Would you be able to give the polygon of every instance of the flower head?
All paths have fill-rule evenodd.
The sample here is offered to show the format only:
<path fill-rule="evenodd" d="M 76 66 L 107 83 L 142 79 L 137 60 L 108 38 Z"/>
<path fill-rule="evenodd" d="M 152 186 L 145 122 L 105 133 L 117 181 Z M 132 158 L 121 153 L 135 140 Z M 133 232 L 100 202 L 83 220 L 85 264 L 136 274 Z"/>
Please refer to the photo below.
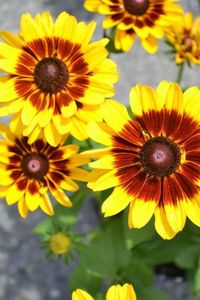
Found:
<path fill-rule="evenodd" d="M 1 159 L 0 168 L 0 195 L 6 197 L 7 204 L 10 205 L 18 202 L 18 209 L 21 216 L 26 217 L 29 211 L 33 211 L 40 207 L 43 211 L 49 215 L 53 215 L 54 211 L 48 194 L 49 191 L 59 203 L 67 207 L 73 206 L 70 200 L 63 190 L 72 192 L 78 190 L 78 186 L 72 179 L 84 181 L 88 172 L 77 167 L 88 162 L 88 159 L 83 158 L 78 154 L 77 154 L 79 147 L 75 145 L 70 145 L 53 147 L 41 139 L 36 140 L 32 145 L 29 145 L 26 137 L 17 136 L 10 132 L 10 130 L 4 125 L 0 125 L 0 131 L 5 138 L 5 140 L 0 140 L 0 155 Z"/>
<path fill-rule="evenodd" d="M 181 7 L 175 4 L 176 0 L 168 1 L 170 0 L 112 0 L 108 1 L 106 0 L 86 0 L 84 5 L 86 9 L 92 12 L 97 12 L 107 16 L 103 22 L 103 28 L 106 29 L 116 27 L 115 43 L 115 47 L 124 51 L 128 51 L 134 42 L 136 35 L 141 39 L 142 45 L 149 53 L 155 53 L 158 48 L 156 38 L 161 39 L 164 35 L 164 29 L 175 22 L 179 21 L 180 16 L 182 16 L 182 11 Z"/>
<path fill-rule="evenodd" d="M 83 140 L 87 138 L 86 128 L 86 124 L 91 117 L 100 121 L 99 108 L 106 98 L 114 95 L 113 83 L 117 81 L 118 76 L 116 66 L 113 61 L 107 58 L 108 53 L 105 47 L 108 41 L 106 38 L 93 43 L 89 43 L 95 28 L 95 23 L 92 22 L 87 25 L 82 22 L 78 23 L 75 17 L 63 12 L 58 17 L 54 23 L 50 13 L 37 14 L 33 19 L 29 13 L 23 14 L 21 20 L 21 31 L 19 36 L 15 36 L 9 32 L 1 31 L 0 36 L 6 41 L 0 43 L 0 69 L 9 74 L 1 77 L 0 115 L 4 115 L 12 113 L 14 117 L 11 123 L 11 130 L 17 132 L 21 131 L 24 136 L 29 136 L 29 143 L 33 142 L 39 137 L 43 135 L 50 145 L 56 146 L 60 143 L 63 135 L 69 132 L 77 138 Z"/>
<path fill-rule="evenodd" d="M 114 186 L 114 190 L 102 205 L 102 211 L 106 217 L 114 215 L 123 210 L 130 204 L 128 224 L 130 228 L 140 228 L 147 224 L 153 215 L 155 215 L 155 226 L 157 231 L 164 239 L 171 239 L 175 234 L 183 229 L 187 217 L 195 224 L 200 226 L 200 210 L 199 201 L 200 193 L 199 189 L 200 175 L 200 90 L 196 87 L 192 87 L 187 90 L 183 94 L 178 84 L 162 81 L 156 91 L 150 87 L 138 85 L 131 90 L 130 97 L 131 108 L 136 120 L 131 119 L 125 107 L 109 99 L 104 106 L 104 117 L 107 124 L 103 123 L 90 125 L 90 138 L 109 147 L 92 152 L 88 152 L 84 155 L 94 156 L 101 159 L 89 164 L 95 169 L 91 172 L 88 185 L 95 191 L 100 191 Z"/>
<path fill-rule="evenodd" d="M 119 285 L 114 285 L 109 288 L 106 295 L 106 300 L 137 300 L 136 297 L 136 295 L 132 285 L 130 284 L 124 284 L 123 286 Z M 78 289 L 72 293 L 72 300 L 94 300 L 94 298 L 84 291 L 79 289 Z"/>
<path fill-rule="evenodd" d="M 192 14 L 188 13 L 183 16 L 182 21 L 181 23 L 177 24 L 173 24 L 166 30 L 167 36 L 167 38 L 169 42 L 173 47 L 175 52 L 175 59 L 177 64 L 183 63 L 185 60 L 189 60 L 188 61 L 196 64 L 200 64 L 200 18 L 193 19 Z"/>
<path fill-rule="evenodd" d="M 50 238 L 49 245 L 51 251 L 55 254 L 59 255 L 68 253 L 71 247 L 71 238 L 66 234 L 62 232 L 59 232 L 52 234 Z"/>

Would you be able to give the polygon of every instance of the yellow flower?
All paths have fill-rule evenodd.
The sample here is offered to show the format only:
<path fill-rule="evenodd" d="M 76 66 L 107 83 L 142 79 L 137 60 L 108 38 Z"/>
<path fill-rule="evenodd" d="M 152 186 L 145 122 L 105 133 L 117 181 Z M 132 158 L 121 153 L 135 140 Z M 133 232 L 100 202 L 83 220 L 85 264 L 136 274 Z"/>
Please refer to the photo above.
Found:
<path fill-rule="evenodd" d="M 51 251 L 55 254 L 59 255 L 67 253 L 70 250 L 71 246 L 71 238 L 67 235 L 62 232 L 59 232 L 52 234 L 50 238 L 50 242 L 49 244 Z"/>
<path fill-rule="evenodd" d="M 0 196 L 6 197 L 6 201 L 9 206 L 17 202 L 20 215 L 25 218 L 29 211 L 33 211 L 40 207 L 47 215 L 53 215 L 54 211 L 50 200 L 48 194 L 49 191 L 59 203 L 67 207 L 73 206 L 70 200 L 63 190 L 70 191 L 70 192 L 77 191 L 79 187 L 73 180 L 85 181 L 88 174 L 88 172 L 77 167 L 88 162 L 87 158 L 82 157 L 77 153 L 80 148 L 76 145 L 69 145 L 63 146 L 61 143 L 58 147 L 53 147 L 41 139 L 36 140 L 33 144 L 29 145 L 26 137 L 17 136 L 10 132 L 9 128 L 4 125 L 0 125 L 0 133 L 4 136 L 5 140 L 0 140 L 0 187 L 1 185 Z"/>
<path fill-rule="evenodd" d="M 109 288 L 106 295 L 106 300 L 137 300 L 136 297 L 136 295 L 132 285 L 130 284 L 124 284 L 123 286 L 119 285 L 114 285 Z M 86 292 L 80 289 L 78 289 L 72 293 L 72 300 L 93 300 L 95 299 Z"/>
<path fill-rule="evenodd" d="M 104 102 L 105 98 L 113 96 L 114 92 L 113 83 L 117 81 L 118 77 L 116 66 L 113 61 L 107 58 L 108 53 L 104 46 L 108 43 L 108 39 L 103 39 L 89 44 L 96 25 L 94 21 L 87 25 L 83 22 L 78 23 L 75 17 L 64 12 L 59 15 L 54 23 L 49 12 L 37 15 L 33 19 L 29 13 L 23 14 L 21 20 L 21 31 L 19 37 L 2 30 L 0 34 L 5 42 L 0 42 L 0 69 L 8 73 L 0 78 L 1 86 L 0 103 L 2 104 L 0 111 L 0 115 L 4 115 L 12 113 L 14 117 L 11 123 L 11 130 L 29 137 L 28 142 L 31 143 L 43 135 L 49 144 L 56 147 L 61 141 L 62 135 L 69 133 L 81 140 L 87 139 L 86 124 L 91 118 L 96 121 L 101 120 L 99 109 L 100 105 Z"/>
<path fill-rule="evenodd" d="M 89 164 L 94 169 L 89 176 L 89 187 L 95 191 L 99 191 L 114 187 L 113 191 L 102 205 L 102 211 L 106 217 L 117 214 L 130 204 L 128 223 L 130 228 L 140 228 L 146 225 L 154 214 L 155 218 L 155 227 L 158 233 L 165 239 L 170 239 L 183 229 L 187 216 L 195 225 L 200 226 L 200 209 L 199 202 L 200 192 L 199 188 L 200 180 L 200 91 L 197 87 L 191 87 L 183 93 L 178 84 L 162 81 L 156 90 L 148 86 L 138 85 L 130 91 L 130 103 L 132 111 L 137 121 L 132 119 L 123 105 L 111 100 L 107 100 L 104 106 L 104 116 L 106 123 L 92 123 L 89 127 L 89 136 L 96 141 L 107 146 L 107 148 L 85 152 L 85 156 L 101 158 Z"/>
<path fill-rule="evenodd" d="M 164 35 L 164 29 L 171 24 L 179 22 L 179 20 L 182 15 L 182 8 L 174 3 L 178 0 L 105 0 L 85 0 L 84 7 L 91 12 L 97 12 L 107 16 L 103 22 L 103 28 L 106 29 L 116 27 L 115 44 L 116 49 L 121 49 L 126 52 L 130 49 L 134 42 L 136 35 L 141 39 L 142 46 L 150 53 L 154 53 L 157 51 L 158 47 L 156 39 L 161 39 Z"/>
<path fill-rule="evenodd" d="M 175 59 L 177 64 L 183 63 L 186 60 L 196 64 L 200 64 L 200 19 L 199 17 L 193 20 L 192 13 L 188 13 L 183 16 L 182 21 L 180 24 L 174 24 L 169 28 L 166 31 L 168 40 L 174 48 L 176 54 Z"/>

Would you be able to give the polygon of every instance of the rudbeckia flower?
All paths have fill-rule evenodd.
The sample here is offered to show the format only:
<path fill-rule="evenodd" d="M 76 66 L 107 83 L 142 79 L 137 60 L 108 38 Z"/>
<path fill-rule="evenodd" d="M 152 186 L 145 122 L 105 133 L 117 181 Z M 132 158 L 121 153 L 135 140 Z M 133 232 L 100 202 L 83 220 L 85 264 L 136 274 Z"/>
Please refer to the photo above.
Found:
<path fill-rule="evenodd" d="M 88 159 L 82 158 L 78 152 L 79 147 L 75 145 L 70 145 L 53 147 L 41 139 L 36 140 L 33 144 L 29 145 L 26 137 L 17 136 L 10 132 L 9 128 L 2 124 L 0 127 L 0 132 L 5 139 L 0 141 L 0 196 L 5 197 L 8 205 L 11 205 L 17 202 L 20 215 L 25 218 L 28 214 L 29 211 L 33 211 L 40 207 L 47 215 L 53 215 L 54 212 L 53 207 L 49 198 L 49 193 L 61 204 L 67 207 L 71 207 L 72 203 L 64 191 L 64 190 L 72 192 L 78 190 L 78 186 L 72 179 L 84 181 L 87 176 L 87 171 L 86 171 L 77 167 L 88 162 Z"/>
<path fill-rule="evenodd" d="M 53 233 L 50 237 L 49 246 L 49 247 L 52 253 L 59 255 L 65 254 L 69 252 L 71 248 L 72 244 L 71 237 L 65 233 L 60 231 L 60 232 Z"/>
<path fill-rule="evenodd" d="M 103 202 L 102 211 L 106 217 L 117 214 L 130 204 L 128 223 L 130 228 L 140 228 L 146 225 L 155 214 L 155 227 L 158 233 L 165 239 L 170 239 L 183 229 L 187 216 L 195 225 L 200 226 L 200 192 L 199 187 L 200 179 L 200 90 L 196 87 L 191 87 L 183 93 L 178 84 L 162 81 L 156 90 L 148 86 L 138 85 L 130 91 L 130 103 L 132 111 L 136 120 L 130 117 L 124 106 L 112 100 L 108 100 L 104 106 L 104 116 L 106 123 L 92 123 L 89 127 L 89 134 L 92 139 L 109 147 L 102 149 L 86 152 L 85 155 L 101 158 L 89 164 L 94 168 L 89 177 L 89 187 L 96 191 L 100 191 L 114 187 L 113 193 Z"/>
<path fill-rule="evenodd" d="M 200 17 L 193 19 L 192 13 L 188 13 L 183 16 L 182 21 L 180 24 L 174 24 L 169 28 L 166 31 L 167 35 L 167 39 L 174 49 L 175 53 L 175 60 L 177 64 L 183 63 L 185 60 L 189 60 L 188 61 L 196 64 L 200 64 Z"/>
<path fill-rule="evenodd" d="M 123 286 L 119 285 L 114 285 L 109 288 L 106 295 L 106 300 L 137 300 L 136 297 L 136 295 L 132 285 L 128 284 L 124 284 Z M 72 300 L 93 300 L 95 299 L 86 292 L 80 289 L 78 289 L 72 293 Z"/>
<path fill-rule="evenodd" d="M 83 22 L 78 23 L 75 17 L 64 12 L 59 15 L 54 23 L 49 12 L 41 14 L 39 14 L 34 18 L 28 13 L 23 14 L 21 18 L 21 31 L 18 37 L 9 32 L 1 31 L 0 36 L 6 41 L 0 43 L 0 69 L 9 74 L 0 77 L 0 102 L 2 105 L 0 109 L 0 115 L 15 114 L 11 124 L 12 131 L 20 132 L 29 137 L 29 143 L 34 142 L 42 133 L 49 144 L 56 147 L 60 142 L 63 135 L 68 132 L 78 139 L 83 140 L 87 138 L 86 128 L 86 124 L 91 118 L 91 114 L 93 119 L 100 120 L 99 108 L 106 98 L 114 95 L 113 83 L 117 81 L 118 77 L 116 66 L 113 61 L 107 58 L 108 53 L 105 47 L 109 39 L 104 39 L 90 43 L 95 27 L 95 22 L 92 22 L 87 25 Z"/>
<path fill-rule="evenodd" d="M 105 0 L 85 0 L 84 7 L 89 11 L 98 13 L 107 16 L 103 22 L 103 28 L 108 29 L 114 27 L 116 28 L 115 41 L 115 47 L 124 51 L 128 51 L 134 42 L 136 35 L 141 39 L 142 46 L 150 53 L 154 53 L 157 51 L 158 47 L 156 39 L 161 39 L 164 35 L 164 29 L 171 24 L 179 22 L 179 19 L 182 15 L 182 8 L 175 4 L 176 0 Z"/>

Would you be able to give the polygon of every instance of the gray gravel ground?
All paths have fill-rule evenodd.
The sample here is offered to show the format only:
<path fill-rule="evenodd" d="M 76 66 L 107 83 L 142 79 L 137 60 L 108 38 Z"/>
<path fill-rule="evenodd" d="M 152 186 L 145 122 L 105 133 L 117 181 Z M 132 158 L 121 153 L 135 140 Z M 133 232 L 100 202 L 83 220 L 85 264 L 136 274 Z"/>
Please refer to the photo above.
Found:
<path fill-rule="evenodd" d="M 0 206 L 0 300 L 40 300 L 67 299 L 67 282 L 74 265 L 66 268 L 63 264 L 45 260 L 44 253 L 40 248 L 40 242 L 38 238 L 32 234 L 32 228 L 44 217 L 42 213 L 37 212 L 29 216 L 27 220 L 22 220 L 19 216 L 15 207 L 9 207 L 2 201 Z M 163 46 L 162 42 L 158 55 L 154 56 L 148 55 L 137 42 L 130 54 L 111 55 L 118 65 L 120 74 L 120 80 L 116 87 L 116 94 L 115 99 L 119 100 L 127 104 L 129 91 L 132 86 L 139 82 L 154 86 L 163 79 L 172 81 L 176 79 L 176 67 L 173 63 L 169 61 L 163 53 Z M 33 14 L 46 10 L 50 10 L 55 17 L 60 11 L 66 10 L 75 15 L 81 20 L 85 20 L 96 19 L 98 24 L 96 34 L 96 38 L 101 37 L 101 28 L 100 23 L 101 19 L 99 16 L 90 14 L 82 8 L 83 0 L 59 0 L 55 1 L 47 0 L 8 0 L 6 1 L 0 0 L 0 14 L 1 28 L 15 32 L 18 32 L 20 16 L 23 12 L 30 12 Z M 195 298 L 188 295 L 185 284 L 179 280 L 170 280 L 160 276 L 156 280 L 157 285 L 170 293 L 173 300 L 197 300 L 200 298 Z M 79 226 L 85 231 L 96 222 L 91 203 L 86 203 L 80 216 Z M 184 86 L 199 85 L 199 68 L 197 67 L 192 70 L 187 69 L 184 75 Z M 193 9 L 197 15 L 200 12 L 197 5 L 197 0 L 183 0 L 181 2 L 187 10 Z"/>

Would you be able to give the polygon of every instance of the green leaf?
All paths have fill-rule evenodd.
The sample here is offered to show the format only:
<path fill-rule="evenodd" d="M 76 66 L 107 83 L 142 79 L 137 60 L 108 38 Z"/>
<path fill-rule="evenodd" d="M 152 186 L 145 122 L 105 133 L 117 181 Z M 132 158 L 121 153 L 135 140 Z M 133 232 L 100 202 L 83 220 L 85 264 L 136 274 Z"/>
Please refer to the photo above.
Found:
<path fill-rule="evenodd" d="M 146 288 L 147 286 L 151 286 L 153 283 L 153 271 L 152 267 L 148 265 L 141 259 L 135 259 L 133 256 L 130 260 L 128 267 L 124 270 L 124 272 L 123 276 L 124 282 L 133 282 L 135 286 L 136 283 L 140 284 Z"/>
<path fill-rule="evenodd" d="M 199 253 L 200 253 L 200 245 L 189 245 L 185 247 L 177 257 L 176 256 L 175 263 L 180 267 L 186 269 L 191 269 L 197 266 Z"/>
<path fill-rule="evenodd" d="M 36 225 L 34 229 L 33 230 L 34 233 L 40 235 L 45 236 L 49 230 L 52 226 L 52 222 L 50 218 L 49 218 L 44 221 Z"/>
<path fill-rule="evenodd" d="M 85 264 L 91 273 L 92 273 L 96 276 L 105 277 L 109 277 L 118 276 L 123 269 L 127 266 L 129 262 L 130 254 L 126 248 L 121 221 L 121 217 L 114 217 L 111 221 L 107 220 L 102 226 L 98 233 L 93 239 L 90 244 L 79 250 L 81 254 L 81 259 L 84 260 Z"/>
<path fill-rule="evenodd" d="M 55 223 L 59 226 L 63 227 L 64 225 L 70 227 L 74 225 L 76 223 L 77 219 L 77 215 L 80 209 L 87 194 L 87 189 L 83 187 L 83 188 L 79 190 L 75 193 L 70 195 L 70 200 L 71 200 L 73 204 L 72 208 L 68 208 L 61 205 L 57 203 L 54 207 L 55 213 L 52 217 L 48 217 L 43 221 L 36 226 L 33 230 L 33 232 L 39 235 L 43 235 L 43 236 L 47 234 L 55 227 L 54 224 Z"/>
<path fill-rule="evenodd" d="M 138 295 L 138 300 L 172 300 L 171 297 L 164 292 L 159 289 L 155 287 L 153 287 L 147 288 L 143 286 L 139 292 L 138 290 L 137 297 Z"/>
<path fill-rule="evenodd" d="M 88 272 L 86 267 L 85 266 L 85 265 L 80 262 L 78 267 L 77 267 L 75 271 L 72 275 L 70 279 L 69 288 L 71 292 L 79 288 L 89 292 L 92 295 L 94 295 L 98 293 L 102 284 L 102 279 L 101 279 L 98 277 L 94 276 Z"/>
<path fill-rule="evenodd" d="M 140 229 L 129 229 L 128 226 L 128 210 L 126 209 L 123 213 L 123 224 L 124 232 L 127 248 L 130 249 L 134 248 L 137 245 L 149 240 L 153 240 L 151 239 L 156 235 L 154 227 L 153 220 L 146 225 L 146 226 Z"/>
<path fill-rule="evenodd" d="M 95 300 L 104 300 L 106 298 L 101 294 L 97 294 L 95 298 Z"/>
<path fill-rule="evenodd" d="M 78 250 L 80 255 L 80 260 L 90 274 L 93 274 L 93 276 L 105 278 L 118 278 L 126 267 L 127 267 L 130 261 L 130 253 L 126 247 L 125 240 L 122 223 L 122 219 L 120 215 L 113 217 L 111 221 L 108 219 L 102 222 L 101 228 L 98 230 L 94 230 L 90 235 L 91 239 L 88 245 L 80 245 Z"/>
<path fill-rule="evenodd" d="M 198 267 L 195 273 L 194 278 L 194 290 L 197 295 L 200 295 L 200 257 L 199 255 L 198 263 Z"/>
<path fill-rule="evenodd" d="M 187 227 L 185 227 L 184 231 L 178 234 L 171 240 L 164 240 L 160 237 L 157 234 L 153 239 L 138 245 L 134 248 L 132 252 L 136 259 L 137 258 L 143 258 L 146 263 L 153 265 L 172 262 L 176 260 L 176 259 L 182 252 L 185 249 L 193 244 L 194 246 L 194 237 L 195 233 L 194 232 L 193 234 L 191 229 L 188 225 Z"/>

